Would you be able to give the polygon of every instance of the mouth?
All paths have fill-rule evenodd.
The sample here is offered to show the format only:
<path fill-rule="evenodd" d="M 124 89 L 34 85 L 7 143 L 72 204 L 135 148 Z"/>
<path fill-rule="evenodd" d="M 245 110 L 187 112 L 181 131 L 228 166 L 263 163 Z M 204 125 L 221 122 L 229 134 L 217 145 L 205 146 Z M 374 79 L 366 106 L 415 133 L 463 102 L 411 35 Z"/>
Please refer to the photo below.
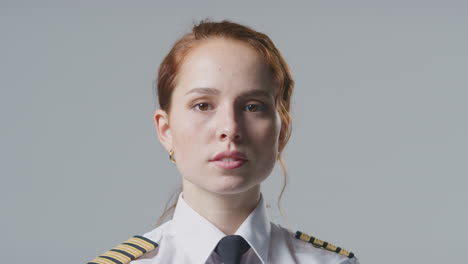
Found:
<path fill-rule="evenodd" d="M 245 154 L 241 152 L 234 150 L 232 151 L 226 151 L 219 153 L 210 160 L 209 161 L 218 167 L 226 170 L 230 170 L 238 168 L 242 166 L 248 161 Z"/>
<path fill-rule="evenodd" d="M 210 161 L 211 162 L 218 167 L 222 168 L 223 169 L 230 170 L 238 168 L 245 164 L 248 161 L 246 160 L 242 160 L 230 158 L 224 158 L 222 159 Z"/>

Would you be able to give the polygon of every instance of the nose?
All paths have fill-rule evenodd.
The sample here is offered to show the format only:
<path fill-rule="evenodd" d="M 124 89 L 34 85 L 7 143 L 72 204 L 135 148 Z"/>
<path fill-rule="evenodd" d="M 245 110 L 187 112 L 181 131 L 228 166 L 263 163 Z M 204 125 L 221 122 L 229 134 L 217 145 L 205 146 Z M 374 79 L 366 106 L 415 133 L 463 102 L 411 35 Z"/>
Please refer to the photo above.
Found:
<path fill-rule="evenodd" d="M 216 136 L 219 140 L 223 141 L 227 140 L 234 141 L 240 141 L 242 138 L 240 125 L 234 109 L 227 109 L 224 111 L 218 111 L 218 126 Z"/>
<path fill-rule="evenodd" d="M 219 139 L 223 141 L 228 139 L 232 141 L 238 141 L 241 139 L 241 135 L 240 134 L 237 130 L 232 130 L 226 129 L 222 131 L 218 137 Z"/>

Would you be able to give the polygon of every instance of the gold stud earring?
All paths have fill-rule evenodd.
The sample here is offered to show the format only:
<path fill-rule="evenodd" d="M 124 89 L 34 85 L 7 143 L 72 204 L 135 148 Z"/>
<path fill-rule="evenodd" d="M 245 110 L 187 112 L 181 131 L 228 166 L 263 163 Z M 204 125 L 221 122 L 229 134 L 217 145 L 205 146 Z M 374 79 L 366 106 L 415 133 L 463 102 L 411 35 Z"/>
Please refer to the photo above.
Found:
<path fill-rule="evenodd" d="M 172 163 L 175 163 L 176 162 L 174 158 L 174 152 L 172 148 L 169 153 L 169 158 Z"/>

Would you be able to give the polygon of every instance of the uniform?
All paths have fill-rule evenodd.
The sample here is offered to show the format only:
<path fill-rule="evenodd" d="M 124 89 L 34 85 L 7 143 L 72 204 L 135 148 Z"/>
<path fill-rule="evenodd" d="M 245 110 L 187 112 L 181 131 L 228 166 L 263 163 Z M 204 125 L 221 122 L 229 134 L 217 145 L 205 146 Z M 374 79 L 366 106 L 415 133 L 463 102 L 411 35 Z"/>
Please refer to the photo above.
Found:
<path fill-rule="evenodd" d="M 122 263 L 139 264 L 179 263 L 213 264 L 221 263 L 220 257 L 214 250 L 219 241 L 226 235 L 189 206 L 180 194 L 177 205 L 174 212 L 173 219 L 167 222 L 142 236 L 135 236 L 117 247 L 88 263 L 105 264 L 118 264 Z M 301 232 L 294 233 L 285 228 L 271 222 L 268 217 L 265 203 L 262 196 L 257 206 L 237 230 L 235 234 L 243 237 L 251 247 L 241 256 L 241 263 L 258 264 L 282 264 L 286 263 L 309 264 L 359 264 L 358 260 L 354 254 L 343 249 L 332 245 Z"/>

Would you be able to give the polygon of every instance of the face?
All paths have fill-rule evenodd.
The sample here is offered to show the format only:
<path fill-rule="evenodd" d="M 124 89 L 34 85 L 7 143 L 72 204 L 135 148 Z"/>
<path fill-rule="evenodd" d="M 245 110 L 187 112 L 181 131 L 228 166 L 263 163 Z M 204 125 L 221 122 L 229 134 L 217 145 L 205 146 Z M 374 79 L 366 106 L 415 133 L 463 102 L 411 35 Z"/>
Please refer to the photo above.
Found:
<path fill-rule="evenodd" d="M 172 97 L 170 115 L 158 109 L 155 115 L 160 140 L 167 150 L 173 149 L 177 167 L 184 179 L 193 185 L 206 191 L 221 194 L 230 194 L 244 192 L 259 185 L 271 173 L 276 161 L 281 123 L 279 115 L 275 108 L 274 100 L 277 88 L 270 71 L 256 50 L 242 42 L 223 39 L 212 39 L 204 42 L 191 50 L 181 67 Z M 216 159 L 216 156 L 223 152 L 228 156 L 223 159 Z"/>

